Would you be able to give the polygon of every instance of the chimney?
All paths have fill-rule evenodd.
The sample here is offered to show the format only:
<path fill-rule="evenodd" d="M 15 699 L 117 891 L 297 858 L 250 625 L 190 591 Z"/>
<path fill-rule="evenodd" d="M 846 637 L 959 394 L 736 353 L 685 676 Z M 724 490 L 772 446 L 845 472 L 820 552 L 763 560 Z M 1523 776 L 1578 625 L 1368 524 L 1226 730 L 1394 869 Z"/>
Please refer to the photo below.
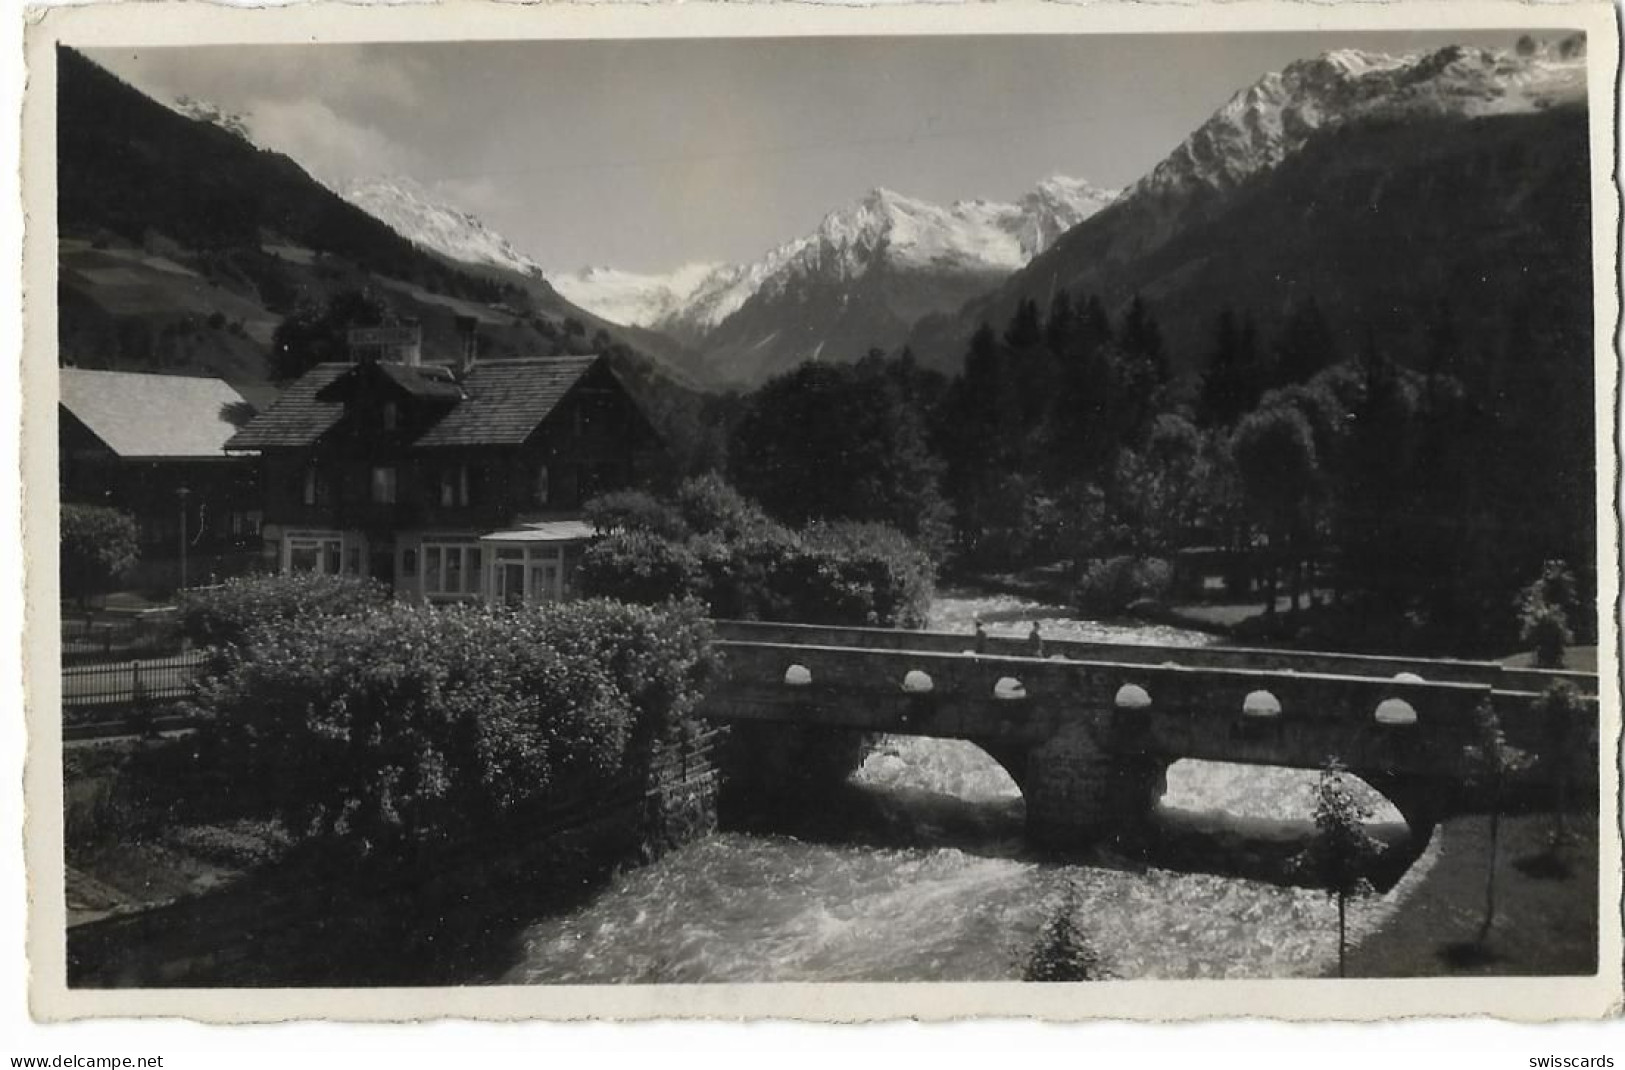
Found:
<path fill-rule="evenodd" d="M 464 379 L 473 369 L 477 360 L 477 319 L 472 316 L 457 315 L 455 319 L 457 333 L 460 345 L 454 371 L 459 380 Z"/>
<path fill-rule="evenodd" d="M 397 352 L 399 361 L 409 366 L 418 366 L 421 362 L 421 327 L 417 318 L 407 318 L 402 321 L 405 328 Z"/>

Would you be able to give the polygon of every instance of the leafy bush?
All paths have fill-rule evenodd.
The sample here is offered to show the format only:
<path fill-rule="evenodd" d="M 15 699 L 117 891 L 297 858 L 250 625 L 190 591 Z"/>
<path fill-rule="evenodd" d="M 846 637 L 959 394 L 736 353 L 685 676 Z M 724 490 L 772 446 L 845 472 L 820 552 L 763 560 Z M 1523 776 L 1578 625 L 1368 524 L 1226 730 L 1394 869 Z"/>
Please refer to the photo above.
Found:
<path fill-rule="evenodd" d="M 184 592 L 179 599 L 183 634 L 201 645 L 221 646 L 241 642 L 251 630 L 259 626 L 293 620 L 352 615 L 382 604 L 388 597 L 387 589 L 372 579 L 353 576 L 295 573 L 234 578 L 217 587 Z"/>
<path fill-rule="evenodd" d="M 889 526 L 858 523 L 816 523 L 799 532 L 775 523 L 713 476 L 685 483 L 668 510 L 652 498 L 618 495 L 599 500 L 600 515 L 619 517 L 619 523 L 585 552 L 579 576 L 583 589 L 591 594 L 647 604 L 695 597 L 717 617 L 800 621 L 812 623 L 919 627 L 924 623 L 932 594 L 934 570 L 930 559 L 910 540 Z"/>
<path fill-rule="evenodd" d="M 924 550 L 898 530 L 882 524 L 847 522 L 812 525 L 802 537 L 814 567 L 807 595 L 810 602 L 823 590 L 831 594 L 828 623 L 857 622 L 861 613 L 863 622 L 887 626 L 924 627 L 934 590 L 934 566 Z"/>
<path fill-rule="evenodd" d="M 593 542 L 584 553 L 577 579 L 583 590 L 592 595 L 648 605 L 674 598 L 703 597 L 706 590 L 699 559 L 688 543 L 664 538 L 647 530 L 634 529 L 614 532 Z"/>
<path fill-rule="evenodd" d="M 1078 585 L 1076 596 L 1080 609 L 1087 613 L 1104 616 L 1120 615 L 1135 603 L 1146 599 L 1159 600 L 1171 589 L 1172 569 L 1168 561 L 1158 558 L 1141 558 L 1129 556 L 1118 556 L 1094 562 L 1088 567 Z"/>
<path fill-rule="evenodd" d="M 430 608 L 388 603 L 351 615 L 282 616 L 251 632 L 249 641 L 230 648 L 192 700 L 206 720 L 202 732 L 209 759 L 248 796 L 268 799 L 269 810 L 295 834 L 343 844 L 362 854 L 391 859 L 485 835 L 563 798 L 602 793 L 620 777 L 635 774 L 654 741 L 675 737 L 696 705 L 709 663 L 706 629 L 695 606 L 656 610 L 600 601 L 508 610 L 471 607 Z"/>
<path fill-rule="evenodd" d="M 679 539 L 687 537 L 691 533 L 688 525 L 673 505 L 643 490 L 623 490 L 604 494 L 586 503 L 585 510 L 587 517 L 600 532 L 635 531 L 647 533 L 666 539 Z"/>
<path fill-rule="evenodd" d="M 136 524 L 128 514 L 109 507 L 77 504 L 63 504 L 60 516 L 60 572 L 63 593 L 81 599 L 108 590 L 113 582 L 136 563 L 138 541 Z"/>
<path fill-rule="evenodd" d="M 726 539 L 737 539 L 763 533 L 779 527 L 758 505 L 742 495 L 718 475 L 708 474 L 686 480 L 678 487 L 675 497 L 676 508 L 688 527 L 696 534 L 713 534 Z"/>

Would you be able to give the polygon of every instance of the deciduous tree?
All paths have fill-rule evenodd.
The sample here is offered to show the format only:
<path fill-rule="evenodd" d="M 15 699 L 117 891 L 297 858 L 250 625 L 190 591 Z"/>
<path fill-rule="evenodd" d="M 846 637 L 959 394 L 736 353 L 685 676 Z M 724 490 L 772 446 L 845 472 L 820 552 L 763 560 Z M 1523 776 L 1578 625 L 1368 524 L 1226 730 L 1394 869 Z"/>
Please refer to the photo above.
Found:
<path fill-rule="evenodd" d="M 85 605 L 93 595 L 106 593 L 117 579 L 137 562 L 138 535 L 135 523 L 128 514 L 110 507 L 69 503 L 62 506 L 60 529 L 60 568 L 62 591 Z"/>
<path fill-rule="evenodd" d="M 1352 791 L 1347 770 L 1333 757 L 1322 770 L 1314 792 L 1315 839 L 1299 860 L 1303 868 L 1337 903 L 1338 976 L 1346 977 L 1347 911 L 1349 901 L 1373 894 L 1374 890 L 1367 876 L 1370 863 L 1385 847 L 1367 832 L 1366 823 L 1372 812 Z"/>
<path fill-rule="evenodd" d="M 279 324 L 273 334 L 271 351 L 268 357 L 273 380 L 285 381 L 297 378 L 317 364 L 348 360 L 349 348 L 347 335 L 350 328 L 373 327 L 384 324 L 388 315 L 388 308 L 379 297 L 368 290 L 349 289 L 337 292 L 322 303 L 304 302 Z"/>
<path fill-rule="evenodd" d="M 1508 742 L 1493 706 L 1486 699 L 1475 712 L 1474 723 L 1475 737 L 1467 749 L 1472 782 L 1483 791 L 1489 809 L 1488 856 L 1485 915 L 1477 936 L 1480 945 L 1486 940 L 1494 923 L 1496 910 L 1496 881 L 1499 837 L 1502 812 L 1502 792 L 1506 780 L 1529 766 L 1532 760 L 1528 754 Z"/>

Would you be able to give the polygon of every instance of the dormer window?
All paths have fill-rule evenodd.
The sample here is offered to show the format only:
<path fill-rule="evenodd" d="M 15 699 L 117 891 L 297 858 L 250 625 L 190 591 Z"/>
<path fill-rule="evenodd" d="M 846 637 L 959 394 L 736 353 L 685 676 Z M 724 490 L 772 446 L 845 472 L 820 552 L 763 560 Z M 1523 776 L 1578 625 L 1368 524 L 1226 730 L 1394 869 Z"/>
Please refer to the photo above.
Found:
<path fill-rule="evenodd" d="M 384 430 L 393 432 L 399 428 L 399 405 L 394 401 L 385 401 L 382 407 L 382 423 Z"/>

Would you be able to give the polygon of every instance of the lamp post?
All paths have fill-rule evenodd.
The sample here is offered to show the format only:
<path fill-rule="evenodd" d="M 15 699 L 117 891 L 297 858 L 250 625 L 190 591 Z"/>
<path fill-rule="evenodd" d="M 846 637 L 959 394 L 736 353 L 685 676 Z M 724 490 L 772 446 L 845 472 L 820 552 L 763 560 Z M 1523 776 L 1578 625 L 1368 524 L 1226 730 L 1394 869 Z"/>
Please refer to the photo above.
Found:
<path fill-rule="evenodd" d="M 186 486 L 180 486 L 176 492 L 179 503 L 179 518 L 180 522 L 179 535 L 179 590 L 185 590 L 187 583 L 187 539 L 186 535 L 187 519 L 186 500 L 190 490 Z"/>

